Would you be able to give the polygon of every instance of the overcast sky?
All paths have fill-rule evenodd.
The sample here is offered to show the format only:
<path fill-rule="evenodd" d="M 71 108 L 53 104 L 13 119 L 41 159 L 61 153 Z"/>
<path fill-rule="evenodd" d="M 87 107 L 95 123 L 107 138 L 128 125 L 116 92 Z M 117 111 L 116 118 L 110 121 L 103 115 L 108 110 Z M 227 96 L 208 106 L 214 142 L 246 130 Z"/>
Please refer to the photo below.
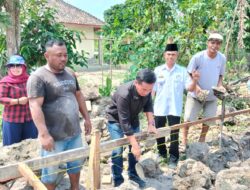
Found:
<path fill-rule="evenodd" d="M 63 0 L 66 2 L 87 12 L 100 19 L 104 21 L 103 16 L 104 11 L 108 9 L 112 6 L 116 4 L 123 3 L 126 1 L 124 0 Z"/>

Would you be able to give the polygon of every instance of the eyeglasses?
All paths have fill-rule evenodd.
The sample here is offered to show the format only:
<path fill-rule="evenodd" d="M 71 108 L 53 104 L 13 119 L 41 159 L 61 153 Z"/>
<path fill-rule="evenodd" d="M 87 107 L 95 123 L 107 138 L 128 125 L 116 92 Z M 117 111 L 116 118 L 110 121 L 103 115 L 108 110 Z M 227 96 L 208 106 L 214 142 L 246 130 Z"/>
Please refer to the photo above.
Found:
<path fill-rule="evenodd" d="M 23 66 L 20 64 L 8 64 L 7 67 L 10 68 L 21 68 Z"/>

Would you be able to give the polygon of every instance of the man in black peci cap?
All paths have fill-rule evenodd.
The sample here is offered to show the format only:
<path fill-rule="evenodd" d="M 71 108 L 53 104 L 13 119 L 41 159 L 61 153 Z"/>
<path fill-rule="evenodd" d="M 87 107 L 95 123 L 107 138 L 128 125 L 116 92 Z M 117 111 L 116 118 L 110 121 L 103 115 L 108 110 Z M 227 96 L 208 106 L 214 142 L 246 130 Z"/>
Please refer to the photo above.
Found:
<path fill-rule="evenodd" d="M 164 54 L 165 64 L 159 66 L 155 68 L 155 73 L 157 79 L 152 92 L 153 96 L 155 96 L 154 109 L 155 123 L 157 128 L 165 127 L 166 123 L 170 126 L 180 123 L 183 105 L 183 96 L 184 90 L 192 91 L 195 89 L 196 83 L 199 77 L 199 73 L 195 71 L 193 73 L 193 80 L 190 79 L 187 72 L 185 68 L 176 63 L 178 55 L 178 47 L 176 43 L 173 43 L 172 39 L 169 39 L 168 43 L 166 46 Z M 173 169 L 176 167 L 179 157 L 179 129 L 175 130 L 171 130 L 170 138 L 171 140 L 169 154 L 170 154 L 169 161 L 169 167 Z M 167 151 L 165 141 L 165 137 L 157 138 L 157 147 L 159 152 L 159 156 L 165 160 L 167 157 Z"/>

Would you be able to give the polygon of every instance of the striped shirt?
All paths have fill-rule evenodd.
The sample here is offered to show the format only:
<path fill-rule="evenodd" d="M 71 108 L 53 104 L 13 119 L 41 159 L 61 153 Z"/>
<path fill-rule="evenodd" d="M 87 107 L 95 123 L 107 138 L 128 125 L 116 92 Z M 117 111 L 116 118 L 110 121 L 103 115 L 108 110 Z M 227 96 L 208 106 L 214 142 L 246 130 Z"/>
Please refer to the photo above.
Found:
<path fill-rule="evenodd" d="M 0 83 L 0 103 L 4 105 L 3 115 L 3 119 L 6 121 L 16 123 L 23 123 L 23 122 L 32 120 L 31 114 L 30 112 L 28 103 L 24 105 L 10 105 L 10 103 L 11 99 L 15 99 L 23 97 L 27 97 L 26 86 L 26 82 L 24 83 L 17 84 L 5 83 Z"/>

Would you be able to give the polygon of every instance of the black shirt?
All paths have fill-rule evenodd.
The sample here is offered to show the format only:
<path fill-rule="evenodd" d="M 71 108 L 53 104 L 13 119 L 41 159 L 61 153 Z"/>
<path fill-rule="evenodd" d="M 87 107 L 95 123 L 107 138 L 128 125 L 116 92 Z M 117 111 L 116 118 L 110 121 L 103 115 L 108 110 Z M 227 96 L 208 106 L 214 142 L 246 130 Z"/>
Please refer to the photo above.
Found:
<path fill-rule="evenodd" d="M 108 120 L 110 122 L 119 123 L 124 133 L 128 136 L 132 135 L 134 134 L 132 126 L 133 127 L 139 127 L 139 114 L 143 109 L 143 112 L 153 112 L 153 108 L 151 95 L 150 93 L 146 96 L 143 97 L 138 94 L 135 86 L 134 85 L 134 81 L 132 81 L 127 83 L 120 86 L 117 90 L 112 97 L 112 103 L 108 108 L 106 112 L 107 112 Z"/>

